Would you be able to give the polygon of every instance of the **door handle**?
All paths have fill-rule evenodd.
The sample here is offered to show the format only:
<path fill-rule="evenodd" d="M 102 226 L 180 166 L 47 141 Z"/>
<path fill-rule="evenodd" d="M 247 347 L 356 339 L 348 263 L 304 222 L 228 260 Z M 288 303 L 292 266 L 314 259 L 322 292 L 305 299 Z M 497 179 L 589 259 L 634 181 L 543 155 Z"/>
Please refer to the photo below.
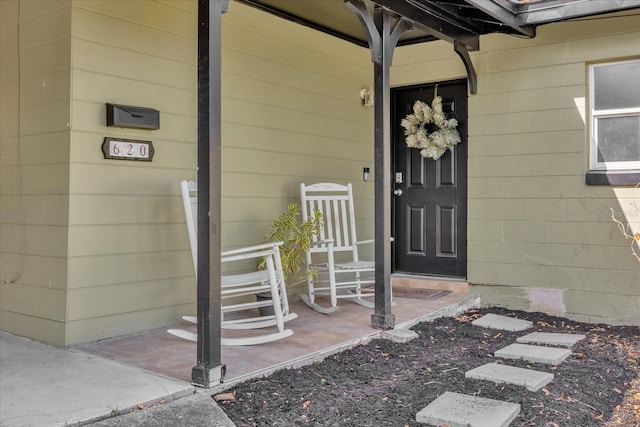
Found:
<path fill-rule="evenodd" d="M 397 196 L 401 196 L 403 193 L 402 189 L 395 189 L 393 193 Z"/>

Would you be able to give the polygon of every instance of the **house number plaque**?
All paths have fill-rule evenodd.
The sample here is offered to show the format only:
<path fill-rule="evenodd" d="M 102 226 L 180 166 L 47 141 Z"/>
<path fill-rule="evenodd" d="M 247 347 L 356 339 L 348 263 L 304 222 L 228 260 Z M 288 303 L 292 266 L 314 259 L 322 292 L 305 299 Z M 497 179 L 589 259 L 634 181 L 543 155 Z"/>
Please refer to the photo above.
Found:
<path fill-rule="evenodd" d="M 129 160 L 146 161 L 151 162 L 154 154 L 154 149 L 151 141 L 133 140 L 129 139 L 105 137 L 102 146 L 102 150 L 105 158 L 108 159 Z"/>

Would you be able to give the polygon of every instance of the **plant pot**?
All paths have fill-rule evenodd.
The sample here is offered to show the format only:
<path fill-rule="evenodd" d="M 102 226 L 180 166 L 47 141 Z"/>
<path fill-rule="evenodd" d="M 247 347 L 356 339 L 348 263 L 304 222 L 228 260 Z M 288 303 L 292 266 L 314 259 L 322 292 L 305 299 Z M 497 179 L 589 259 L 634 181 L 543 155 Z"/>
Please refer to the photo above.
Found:
<path fill-rule="evenodd" d="M 272 305 L 268 305 L 270 306 L 259 307 L 258 309 L 261 316 L 271 316 L 275 315 L 274 309 Z M 271 301 L 272 297 L 270 293 L 265 293 L 267 294 L 256 294 L 256 299 L 258 302 L 267 301 Z"/>

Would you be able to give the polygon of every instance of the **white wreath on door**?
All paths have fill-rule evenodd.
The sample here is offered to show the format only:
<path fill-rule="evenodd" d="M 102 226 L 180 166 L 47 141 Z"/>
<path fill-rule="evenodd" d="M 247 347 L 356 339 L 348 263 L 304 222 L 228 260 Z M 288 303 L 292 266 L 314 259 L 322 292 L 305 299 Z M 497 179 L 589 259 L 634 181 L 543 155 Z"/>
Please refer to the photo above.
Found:
<path fill-rule="evenodd" d="M 430 107 L 427 103 L 420 101 L 416 101 L 413 107 L 413 114 L 409 114 L 401 121 L 401 125 L 405 130 L 405 140 L 408 147 L 420 149 L 420 153 L 422 157 L 437 160 L 447 151 L 462 141 L 457 130 L 458 123 L 455 118 L 447 119 L 442 108 L 442 100 L 440 96 L 435 96 Z"/>

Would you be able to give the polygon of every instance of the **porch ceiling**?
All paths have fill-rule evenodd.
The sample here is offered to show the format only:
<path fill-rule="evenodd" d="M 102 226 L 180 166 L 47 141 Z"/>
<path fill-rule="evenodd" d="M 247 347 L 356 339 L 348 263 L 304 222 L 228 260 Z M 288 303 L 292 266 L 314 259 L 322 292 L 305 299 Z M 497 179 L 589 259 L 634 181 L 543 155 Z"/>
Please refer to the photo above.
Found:
<path fill-rule="evenodd" d="M 442 0 L 363 0 L 369 10 L 378 5 L 392 12 L 395 17 L 404 17 L 413 22 L 414 28 L 401 36 L 398 45 L 406 45 L 439 39 L 462 42 L 471 49 L 477 48 L 473 41 L 477 36 L 493 33 L 503 33 L 529 37 L 535 37 L 535 27 L 542 24 L 631 9 L 640 8 L 640 0 Z M 356 15 L 344 5 L 344 0 L 235 0 L 281 17 L 352 42 L 362 46 L 368 46 L 366 33 Z"/>

